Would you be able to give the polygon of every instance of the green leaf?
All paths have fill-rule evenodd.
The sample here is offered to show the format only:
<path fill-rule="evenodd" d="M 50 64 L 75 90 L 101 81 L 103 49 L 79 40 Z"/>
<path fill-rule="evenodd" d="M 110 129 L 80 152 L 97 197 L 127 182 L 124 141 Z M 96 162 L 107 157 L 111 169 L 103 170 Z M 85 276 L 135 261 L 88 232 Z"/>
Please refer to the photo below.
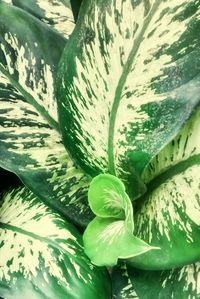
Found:
<path fill-rule="evenodd" d="M 150 180 L 147 186 L 148 192 L 138 205 L 135 217 L 135 235 L 147 242 L 155 246 L 159 246 L 161 250 L 144 254 L 142 258 L 138 257 L 131 261 L 132 265 L 144 269 L 166 269 L 181 266 L 198 261 L 200 254 L 200 183 L 200 141 L 199 137 L 200 127 L 200 110 L 198 110 L 184 127 L 177 137 L 165 148 L 159 154 L 151 163 L 142 176 L 148 180 Z"/>
<path fill-rule="evenodd" d="M 90 174 L 95 175 L 101 172 L 112 174 L 122 179 L 128 185 L 132 185 L 132 176 L 136 171 L 139 175 L 152 158 L 168 143 L 173 139 L 198 105 L 200 100 L 200 90 L 199 29 L 200 21 L 198 16 L 200 12 L 199 1 L 191 1 L 183 0 L 179 2 L 172 0 L 164 1 L 158 0 L 151 2 L 147 1 L 117 0 L 94 1 L 86 0 L 81 7 L 80 16 L 77 26 L 62 56 L 58 73 L 57 88 L 59 115 L 64 143 L 71 153 Z"/>
<path fill-rule="evenodd" d="M 157 181 L 159 180 L 155 178 L 162 175 L 170 169 L 174 172 L 180 172 L 186 162 L 188 166 L 193 164 L 192 160 L 199 157 L 200 151 L 200 138 L 199 134 L 200 126 L 200 109 L 198 109 L 193 115 L 190 120 L 186 123 L 178 135 L 153 159 L 151 161 L 144 170 L 143 175 L 142 173 L 142 178 L 146 184 Z"/>
<path fill-rule="evenodd" d="M 199 273 L 200 267 L 200 263 L 188 265 L 180 269 L 174 269 L 167 271 L 143 271 L 135 269 L 125 265 L 122 265 L 115 268 L 112 275 L 113 279 L 113 299 L 161 299 L 165 298 L 182 299 L 195 299 L 199 298 L 200 294 L 200 278 Z"/>
<path fill-rule="evenodd" d="M 62 143 L 57 120 L 57 106 L 54 91 L 54 79 L 57 65 L 66 40 L 55 32 L 27 13 L 17 8 L 11 7 L 0 1 L 0 119 L 0 166 L 17 174 L 20 178 L 31 190 L 48 204 L 76 223 L 81 225 L 85 225 L 93 218 L 87 203 L 86 192 L 89 184 L 90 178 L 83 173 L 73 161 L 66 151 Z"/>
<path fill-rule="evenodd" d="M 112 281 L 113 299 L 140 299 L 137 294 L 135 290 L 131 280 L 129 274 L 127 270 L 127 265 L 123 263 L 119 263 L 116 267 L 113 268 L 112 273 Z M 149 289 L 147 294 L 146 295 L 148 296 L 151 289 Z M 152 273 L 151 271 L 148 273 Z"/>
<path fill-rule="evenodd" d="M 155 247 L 150 246 L 140 239 L 133 236 L 134 225 L 133 218 L 133 210 L 131 202 L 125 191 L 125 185 L 117 178 L 108 174 L 103 174 L 94 178 L 91 183 L 88 193 L 88 198 L 91 209 L 97 216 L 87 227 L 83 236 L 84 246 L 85 252 L 92 261 L 95 264 L 99 266 L 112 266 L 117 264 L 118 258 L 122 258 L 124 259 L 139 255 L 150 250 L 155 249 Z"/>
<path fill-rule="evenodd" d="M 23 1 L 25 0 L 1 0 L 13 5 L 22 9 L 26 11 L 34 16 L 46 24 L 47 24 L 53 29 L 66 38 L 68 38 L 72 32 L 75 26 L 74 19 L 71 6 L 70 4 L 70 0 L 33 0 Z"/>
<path fill-rule="evenodd" d="M 7 193 L 4 196 L 0 211 L 0 293 L 2 297 L 15 299 L 26 298 L 42 299 L 49 298 L 67 298 L 71 299 L 84 298 L 98 298 L 99 294 L 104 298 L 110 298 L 110 280 L 106 269 L 94 267 L 83 252 L 82 239 L 77 230 L 60 216 L 42 203 L 32 192 L 24 188 L 20 188 Z"/>
<path fill-rule="evenodd" d="M 114 220 L 110 218 L 106 219 L 96 217 L 88 226 L 83 236 L 84 244 L 84 248 L 85 252 L 94 264 L 100 266 L 113 266 L 117 264 L 118 259 L 126 259 L 135 256 L 140 255 L 146 252 L 155 248 L 150 246 L 139 238 L 137 238 L 128 231 L 125 224 L 125 221 L 121 220 Z"/>
<path fill-rule="evenodd" d="M 111 175 L 107 174 L 103 174 L 94 178 L 90 184 L 88 195 L 88 199 L 91 210 L 92 209 L 93 213 L 100 217 L 111 217 L 120 219 L 125 218 L 125 210 L 132 210 L 132 206 L 128 197 L 125 191 L 125 187 L 123 183 L 117 178 Z"/>

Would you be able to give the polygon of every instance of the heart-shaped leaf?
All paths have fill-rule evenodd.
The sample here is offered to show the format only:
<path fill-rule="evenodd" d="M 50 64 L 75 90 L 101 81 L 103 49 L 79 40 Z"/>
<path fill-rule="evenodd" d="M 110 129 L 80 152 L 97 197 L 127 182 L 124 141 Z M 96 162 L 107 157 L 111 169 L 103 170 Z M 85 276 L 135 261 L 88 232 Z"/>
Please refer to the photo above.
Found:
<path fill-rule="evenodd" d="M 47 26 L 46 26 L 26 12 L 14 7 L 9 6 L 0 1 L 0 153 L 0 166 L 16 173 L 21 179 L 32 191 L 46 202 L 76 223 L 82 225 L 86 225 L 92 218 L 87 202 L 86 193 L 90 180 L 77 166 L 72 160 L 66 151 L 62 143 L 57 120 L 57 106 L 54 91 L 54 78 L 57 65 L 66 40 Z"/>
<path fill-rule="evenodd" d="M 71 153 L 89 173 L 95 175 L 100 172 L 109 173 L 115 175 L 132 187 L 132 173 L 140 174 L 149 162 L 169 141 L 173 139 L 200 101 L 200 82 L 199 37 L 200 15 L 199 1 L 193 0 L 182 0 L 178 2 L 174 0 L 160 1 L 162 0 L 148 1 L 116 0 L 94 1 L 86 0 L 81 7 L 80 17 L 76 29 L 65 50 L 61 60 L 57 83 L 59 114 L 64 143 Z"/>
<path fill-rule="evenodd" d="M 145 242 L 131 234 L 126 228 L 125 222 L 122 220 L 117 220 L 113 221 L 113 219 L 103 219 L 96 217 L 88 226 L 83 236 L 85 252 L 94 264 L 100 266 L 113 266 L 117 264 L 118 259 L 126 259 L 140 255 L 148 251 L 156 248 L 149 245 Z"/>
<path fill-rule="evenodd" d="M 42 203 L 32 192 L 24 188 L 20 188 L 7 193 L 4 196 L 0 211 L 0 294 L 5 298 L 13 299 L 30 298 L 38 299 L 51 298 L 68 298 L 72 299 L 83 298 L 87 298 L 91 299 L 96 298 L 101 294 L 102 298 L 110 298 L 110 280 L 106 269 L 94 267 L 83 252 L 82 239 L 77 230 L 60 216 Z"/>
<path fill-rule="evenodd" d="M 139 238 L 135 237 L 133 234 L 134 227 L 133 216 L 133 210 L 131 202 L 125 191 L 125 185 L 117 178 L 108 174 L 102 174 L 93 179 L 90 185 L 88 193 L 88 198 L 90 206 L 93 211 L 97 216 L 87 227 L 84 233 L 83 237 L 85 253 L 87 254 L 94 264 L 101 266 L 111 266 L 116 265 L 119 258 L 123 258 L 124 259 L 139 255 L 150 250 L 155 249 L 155 247 L 150 246 Z"/>
<path fill-rule="evenodd" d="M 135 217 L 135 235 L 149 243 L 162 248 L 154 254 L 154 251 L 144 254 L 142 258 L 138 257 L 134 260 L 132 260 L 132 264 L 140 268 L 147 269 L 166 269 L 185 265 L 199 260 L 200 252 L 200 156 L 200 141 L 199 137 L 200 127 L 200 110 L 198 110 L 184 127 L 180 133 L 151 163 L 142 176 L 149 182 L 147 186 L 148 192 L 138 205 L 137 211 Z"/>
<path fill-rule="evenodd" d="M 30 0 L 26 1 L 22 0 L 1 0 L 13 5 L 22 9 L 28 12 L 55 30 L 66 38 L 68 38 L 72 32 L 75 24 L 73 16 L 72 9 L 70 4 L 70 0 Z"/>
<path fill-rule="evenodd" d="M 122 265 L 115 268 L 112 274 L 113 280 L 113 299 L 162 299 L 167 298 L 180 299 L 195 299 L 199 298 L 200 294 L 200 277 L 199 273 L 200 267 L 200 263 L 188 265 L 180 269 L 174 269 L 167 271 L 143 271 L 132 268 L 130 266 Z"/>

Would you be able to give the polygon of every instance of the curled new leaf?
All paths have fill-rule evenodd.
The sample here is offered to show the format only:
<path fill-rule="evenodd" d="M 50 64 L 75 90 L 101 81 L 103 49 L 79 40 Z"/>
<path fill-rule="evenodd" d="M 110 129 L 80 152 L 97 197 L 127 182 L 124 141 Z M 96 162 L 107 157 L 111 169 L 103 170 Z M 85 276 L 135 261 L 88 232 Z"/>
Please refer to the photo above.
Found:
<path fill-rule="evenodd" d="M 155 248 L 150 246 L 146 243 L 133 235 L 134 226 L 133 217 L 133 210 L 131 202 L 125 191 L 125 188 L 122 182 L 117 178 L 111 175 L 106 174 L 95 177 L 91 183 L 88 194 L 88 198 L 90 206 L 93 211 L 97 216 L 88 226 L 84 233 L 83 237 L 86 255 L 87 254 L 95 265 L 103 266 L 101 265 L 111 266 L 117 264 L 118 258 L 124 258 L 124 259 L 136 256 Z"/>
<path fill-rule="evenodd" d="M 124 184 L 118 179 L 111 175 L 107 174 L 105 175 L 100 175 L 94 178 L 90 185 L 88 193 L 88 198 L 90 206 L 92 210 L 97 216 L 102 217 L 111 217 L 120 218 L 124 217 L 124 213 L 125 207 L 129 202 L 129 198 L 125 192 Z M 129 207 L 131 210 L 131 203 Z"/>

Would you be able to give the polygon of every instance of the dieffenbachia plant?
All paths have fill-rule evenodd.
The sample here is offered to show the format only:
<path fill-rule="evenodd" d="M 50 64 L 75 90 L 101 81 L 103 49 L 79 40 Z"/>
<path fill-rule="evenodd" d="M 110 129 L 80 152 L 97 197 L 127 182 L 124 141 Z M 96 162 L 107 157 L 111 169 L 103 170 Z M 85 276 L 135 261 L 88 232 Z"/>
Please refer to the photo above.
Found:
<path fill-rule="evenodd" d="M 200 215 L 199 139 L 200 101 L 200 68 L 199 51 L 200 1 L 150 0 L 85 0 L 81 1 L 59 0 L 0 0 L 0 167 L 16 173 L 26 187 L 9 191 L 0 200 L 0 297 L 9 298 L 89 298 L 111 298 L 110 289 L 111 284 L 105 269 L 92 265 L 91 261 L 97 265 L 114 266 L 121 258 L 127 263 L 112 272 L 113 298 L 150 299 L 158 298 L 195 299 L 199 297 Z M 86 229 L 82 237 L 67 220 Z M 170 285 L 177 280 L 176 289 Z"/>
<path fill-rule="evenodd" d="M 146 253 L 141 255 L 134 256 L 134 251 L 132 251 L 133 259 L 129 251 L 129 254 L 127 262 L 142 269 L 155 270 L 167 269 L 187 264 L 198 260 L 200 255 L 200 207 L 199 203 L 200 199 L 200 140 L 199 136 L 200 128 L 200 109 L 198 109 L 172 142 L 167 145 L 150 163 L 143 173 L 143 179 L 147 186 L 147 192 L 139 199 L 135 209 L 136 211 L 133 220 L 135 223 L 134 235 L 140 238 L 153 246 L 157 246 L 160 250 L 151 250 L 150 246 L 146 248 Z M 85 233 L 87 237 L 87 242 L 91 247 L 90 251 L 85 247 L 88 254 L 95 263 L 95 256 L 99 253 L 100 262 L 106 264 L 102 255 L 102 248 L 107 241 L 110 247 L 105 254 L 105 258 L 109 259 L 109 249 L 113 260 L 115 255 L 112 251 L 116 252 L 118 250 L 123 255 L 123 249 L 119 249 L 120 243 L 120 237 L 125 237 L 120 233 L 119 224 L 119 219 L 123 219 L 121 230 L 124 228 L 126 211 L 124 207 L 124 202 L 128 200 L 122 184 L 116 178 L 112 179 L 110 175 L 108 177 L 100 175 L 96 177 L 90 186 L 88 197 L 91 209 L 98 216 L 103 217 L 102 220 L 98 217 L 90 223 Z M 106 209 L 109 213 L 101 214 L 101 209 Z M 126 246 L 126 250 L 130 250 L 130 244 Z M 123 240 L 121 244 L 125 244 L 128 240 Z M 105 223 L 103 229 L 101 221 Z M 101 246 L 94 245 L 101 242 Z M 128 208 L 129 214 L 132 208 Z M 108 229 L 112 224 L 112 230 Z M 127 226 L 131 227 L 130 221 Z M 118 228 L 118 234 L 115 233 Z M 95 228 L 95 232 L 91 231 Z M 96 238 L 92 238 L 95 234 Z"/>

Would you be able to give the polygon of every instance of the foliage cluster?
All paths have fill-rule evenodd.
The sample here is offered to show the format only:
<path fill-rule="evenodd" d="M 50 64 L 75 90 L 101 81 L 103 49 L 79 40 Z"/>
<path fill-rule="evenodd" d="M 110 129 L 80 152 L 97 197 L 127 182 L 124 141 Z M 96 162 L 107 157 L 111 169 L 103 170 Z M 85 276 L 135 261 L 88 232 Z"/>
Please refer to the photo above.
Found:
<path fill-rule="evenodd" d="M 0 175 L 1 182 L 0 197 L 0 296 L 6 299 L 65 299 L 131 299 L 135 298 L 144 299 L 195 299 L 200 298 L 200 82 L 200 0 L 194 0 L 136 0 L 4 0 L 0 0 Z"/>

